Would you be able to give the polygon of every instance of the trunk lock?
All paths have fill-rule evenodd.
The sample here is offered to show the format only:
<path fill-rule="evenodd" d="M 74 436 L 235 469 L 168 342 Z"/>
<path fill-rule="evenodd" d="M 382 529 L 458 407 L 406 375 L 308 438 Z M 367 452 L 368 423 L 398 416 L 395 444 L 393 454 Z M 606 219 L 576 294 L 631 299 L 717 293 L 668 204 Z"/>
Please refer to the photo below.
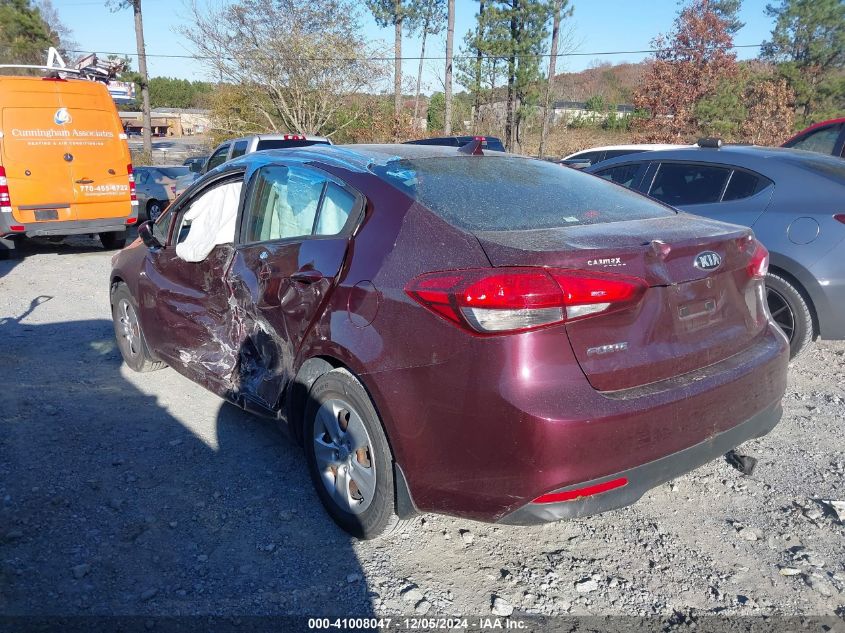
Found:
<path fill-rule="evenodd" d="M 63 159 L 67 162 L 72 162 L 74 159 L 73 155 L 70 153 L 65 153 Z"/>

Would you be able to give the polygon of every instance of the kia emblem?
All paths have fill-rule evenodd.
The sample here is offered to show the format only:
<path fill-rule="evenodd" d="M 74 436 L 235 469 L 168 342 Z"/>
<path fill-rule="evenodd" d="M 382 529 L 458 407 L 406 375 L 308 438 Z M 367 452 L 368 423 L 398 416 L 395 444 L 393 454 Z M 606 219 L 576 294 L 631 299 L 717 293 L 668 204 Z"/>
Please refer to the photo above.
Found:
<path fill-rule="evenodd" d="M 718 253 L 711 251 L 705 251 L 696 255 L 694 261 L 694 266 L 699 269 L 707 271 L 716 269 L 722 264 L 722 258 Z"/>

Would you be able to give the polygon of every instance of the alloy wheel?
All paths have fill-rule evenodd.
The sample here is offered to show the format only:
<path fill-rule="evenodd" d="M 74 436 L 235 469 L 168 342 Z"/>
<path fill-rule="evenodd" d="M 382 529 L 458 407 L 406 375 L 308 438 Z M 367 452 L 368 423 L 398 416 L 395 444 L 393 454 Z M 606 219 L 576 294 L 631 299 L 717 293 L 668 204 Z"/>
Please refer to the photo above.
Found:
<path fill-rule="evenodd" d="M 129 301 L 125 299 L 121 299 L 118 305 L 119 332 L 121 345 L 130 357 L 136 358 L 141 351 L 140 328 L 135 310 Z"/>
<path fill-rule="evenodd" d="M 349 403 L 341 399 L 331 399 L 322 404 L 316 414 L 313 429 L 314 454 L 322 482 L 334 501 L 342 509 L 353 514 L 360 514 L 370 506 L 375 495 L 377 474 L 375 463 L 372 457 L 372 442 L 361 417 Z"/>
<path fill-rule="evenodd" d="M 795 317 L 791 308 L 783 295 L 767 286 L 766 291 L 767 304 L 772 317 L 775 322 L 787 336 L 791 342 L 795 331 Z"/>

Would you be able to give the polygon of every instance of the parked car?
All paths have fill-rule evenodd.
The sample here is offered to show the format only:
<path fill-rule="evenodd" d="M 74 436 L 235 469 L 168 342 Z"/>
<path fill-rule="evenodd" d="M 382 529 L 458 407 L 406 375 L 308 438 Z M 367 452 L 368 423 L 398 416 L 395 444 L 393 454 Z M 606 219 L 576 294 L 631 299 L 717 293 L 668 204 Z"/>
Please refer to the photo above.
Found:
<path fill-rule="evenodd" d="M 405 144 L 459 147 L 464 146 L 468 143 L 477 139 L 482 141 L 482 150 L 505 152 L 506 150 L 500 138 L 489 136 L 473 136 L 465 135 L 463 136 L 456 136 L 436 137 L 406 141 Z"/>
<path fill-rule="evenodd" d="M 186 191 L 188 187 L 196 181 L 201 175 L 201 174 L 192 171 L 187 174 L 178 177 L 171 188 L 174 195 L 174 199 Z"/>
<path fill-rule="evenodd" d="M 841 251 L 845 238 L 845 216 L 842 202 L 845 197 L 845 163 L 834 158 L 796 150 L 747 146 L 723 146 L 677 149 L 620 158 L 589 168 L 589 172 L 649 195 L 665 203 L 695 214 L 751 227 L 770 252 L 771 263 L 766 282 L 768 304 L 773 317 L 789 338 L 793 358 L 815 338 L 845 339 L 845 261 Z"/>
<path fill-rule="evenodd" d="M 142 372 L 167 365 L 244 409 L 279 419 L 303 445 L 316 491 L 334 521 L 359 538 L 376 537 L 420 510 L 508 524 L 530 524 L 588 515 L 631 504 L 647 490 L 719 456 L 744 441 L 767 433 L 779 421 L 788 361 L 788 342 L 765 308 L 763 286 L 768 253 L 747 228 L 685 214 L 594 177 L 547 162 L 495 152 L 482 156 L 479 141 L 464 149 L 407 145 L 317 146 L 300 150 L 259 152 L 234 160 L 200 179 L 155 222 L 139 226 L 140 240 L 114 257 L 110 293 L 117 342 L 127 366 Z"/>
<path fill-rule="evenodd" d="M 205 173 L 230 160 L 253 152 L 274 149 L 285 149 L 306 147 L 314 145 L 331 145 L 331 140 L 325 137 L 294 134 L 263 134 L 239 138 L 224 142 L 215 149 L 207 160 L 202 170 Z"/>
<path fill-rule="evenodd" d="M 104 84 L 80 79 L 57 80 L 37 77 L 1 76 L 0 81 L 0 102 L 2 109 L 0 120 L 0 258 L 11 256 L 19 239 L 40 236 L 60 239 L 65 236 L 79 234 L 96 234 L 105 248 L 122 248 L 125 243 L 127 226 L 137 223 L 137 213 L 130 155 L 116 107 Z"/>
<path fill-rule="evenodd" d="M 198 173 L 202 173 L 203 168 L 209 157 L 207 154 L 203 156 L 196 156 L 187 158 L 183 163 L 183 166 L 187 166 L 192 172 Z"/>
<path fill-rule="evenodd" d="M 192 173 L 189 168 L 184 166 L 137 166 L 135 170 L 136 190 L 139 206 L 139 216 L 145 219 L 155 221 L 166 207 L 177 196 L 175 187 L 180 177 L 188 176 Z"/>
<path fill-rule="evenodd" d="M 782 147 L 816 152 L 839 157 L 845 157 L 845 118 L 838 118 L 817 123 L 806 128 L 785 142 Z"/>
<path fill-rule="evenodd" d="M 632 144 L 628 145 L 604 146 L 580 151 L 569 155 L 559 161 L 560 164 L 578 169 L 584 169 L 590 166 L 613 158 L 650 151 L 688 147 L 688 145 L 666 144 Z"/>

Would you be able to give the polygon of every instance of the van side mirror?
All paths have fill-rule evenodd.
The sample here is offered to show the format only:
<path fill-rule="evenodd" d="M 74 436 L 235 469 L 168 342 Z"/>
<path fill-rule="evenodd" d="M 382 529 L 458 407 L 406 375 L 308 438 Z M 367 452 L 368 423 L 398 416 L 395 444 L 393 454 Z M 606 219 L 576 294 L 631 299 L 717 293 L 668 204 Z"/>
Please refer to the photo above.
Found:
<path fill-rule="evenodd" d="M 162 248 L 163 246 L 155 236 L 152 231 L 152 221 L 146 221 L 139 225 L 137 230 L 140 238 L 147 248 L 153 250 Z"/>

